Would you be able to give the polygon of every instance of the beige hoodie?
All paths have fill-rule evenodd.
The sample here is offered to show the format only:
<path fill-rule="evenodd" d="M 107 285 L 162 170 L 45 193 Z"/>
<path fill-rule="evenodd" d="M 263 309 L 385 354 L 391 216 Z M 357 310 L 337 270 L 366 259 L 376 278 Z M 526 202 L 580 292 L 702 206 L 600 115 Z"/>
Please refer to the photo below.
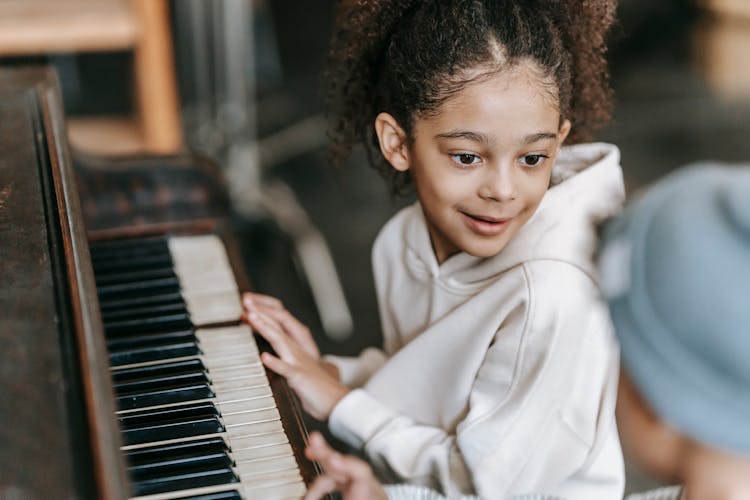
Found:
<path fill-rule="evenodd" d="M 622 499 L 624 474 L 614 415 L 618 355 L 606 306 L 597 287 L 593 256 L 596 246 L 596 225 L 622 209 L 624 191 L 617 147 L 597 142 L 562 148 L 552 174 L 552 184 L 534 215 L 500 254 L 483 260 L 460 252 L 438 266 L 419 204 L 414 204 L 395 215 L 382 230 L 373 247 L 373 264 L 384 338 L 384 350 L 367 349 L 357 358 L 327 357 L 339 366 L 344 384 L 360 388 L 349 393 L 336 407 L 328 420 L 333 435 L 364 451 L 384 480 L 435 487 L 449 496 L 471 492 L 490 499 L 531 492 L 551 494 L 574 500 Z"/>

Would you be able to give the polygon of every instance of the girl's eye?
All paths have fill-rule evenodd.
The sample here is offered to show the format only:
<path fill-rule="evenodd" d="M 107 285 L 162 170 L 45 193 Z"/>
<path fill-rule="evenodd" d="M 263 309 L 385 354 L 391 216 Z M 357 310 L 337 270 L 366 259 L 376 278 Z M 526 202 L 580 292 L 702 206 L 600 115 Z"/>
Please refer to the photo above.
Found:
<path fill-rule="evenodd" d="M 522 157 L 521 160 L 522 163 L 527 166 L 536 166 L 543 162 L 544 158 L 545 160 L 549 156 L 541 154 L 530 154 Z"/>
<path fill-rule="evenodd" d="M 478 162 L 480 160 L 479 156 L 469 153 L 460 153 L 456 154 L 452 154 L 451 157 L 455 162 L 462 166 L 468 166 Z"/>

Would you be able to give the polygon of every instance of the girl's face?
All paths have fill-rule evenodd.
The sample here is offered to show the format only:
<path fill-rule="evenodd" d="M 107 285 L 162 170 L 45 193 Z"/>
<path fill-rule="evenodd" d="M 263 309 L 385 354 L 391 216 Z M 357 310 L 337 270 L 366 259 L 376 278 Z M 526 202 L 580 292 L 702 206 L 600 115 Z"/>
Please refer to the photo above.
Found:
<path fill-rule="evenodd" d="M 437 260 L 441 263 L 460 250 L 478 257 L 490 257 L 499 253 L 534 213 L 548 187 L 552 168 L 560 147 L 570 128 L 568 120 L 561 125 L 556 101 L 540 83 L 539 72 L 532 63 L 521 62 L 512 69 L 487 76 L 469 84 L 442 104 L 438 112 L 415 120 L 412 143 L 408 143 L 404 132 L 390 115 L 381 113 L 375 121 L 382 151 L 393 167 L 399 170 L 410 170 L 426 219 Z"/>

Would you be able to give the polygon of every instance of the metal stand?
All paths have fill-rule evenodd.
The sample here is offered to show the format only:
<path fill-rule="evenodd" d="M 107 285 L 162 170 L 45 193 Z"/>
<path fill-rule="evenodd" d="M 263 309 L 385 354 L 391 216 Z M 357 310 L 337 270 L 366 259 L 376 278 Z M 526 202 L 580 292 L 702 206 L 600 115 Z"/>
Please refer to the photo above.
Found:
<path fill-rule="evenodd" d="M 255 111 L 255 56 L 253 37 L 254 8 L 250 0 L 179 0 L 174 3 L 179 52 L 178 56 L 190 69 L 183 82 L 188 88 L 182 89 L 188 103 L 184 111 L 188 144 L 216 158 L 225 166 L 232 203 L 239 214 L 250 217 L 266 216 L 271 218 L 290 238 L 312 293 L 325 333 L 329 338 L 341 340 L 351 335 L 353 323 L 331 254 L 323 236 L 310 220 L 289 186 L 277 179 L 266 181 L 261 173 L 285 160 L 319 147 L 325 142 L 325 121 L 318 115 L 295 123 L 268 137 L 258 139 Z"/>

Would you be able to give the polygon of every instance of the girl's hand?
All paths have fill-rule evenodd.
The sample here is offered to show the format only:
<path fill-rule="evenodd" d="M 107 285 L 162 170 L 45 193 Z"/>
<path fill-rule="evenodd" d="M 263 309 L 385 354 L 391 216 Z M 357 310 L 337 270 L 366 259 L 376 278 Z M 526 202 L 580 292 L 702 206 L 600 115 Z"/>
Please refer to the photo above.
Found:
<path fill-rule="evenodd" d="M 320 462 L 326 473 L 318 477 L 309 488 L 303 500 L 316 500 L 331 492 L 336 491 L 340 492 L 345 500 L 387 500 L 387 496 L 382 486 L 375 478 L 369 464 L 355 457 L 341 455 L 329 446 L 318 432 L 313 432 L 310 436 L 308 445 L 305 450 L 306 456 L 310 459 Z"/>
<path fill-rule="evenodd" d="M 280 300 L 274 297 L 250 292 L 245 292 L 242 298 L 243 304 L 248 312 L 257 312 L 262 313 L 273 319 L 286 334 L 313 358 L 318 360 L 321 366 L 331 375 L 339 381 L 339 371 L 335 365 L 322 359 L 318 348 L 308 327 L 302 323 L 285 308 Z"/>
<path fill-rule="evenodd" d="M 248 312 L 257 312 L 265 314 L 277 322 L 285 333 L 301 347 L 312 357 L 316 359 L 320 359 L 320 352 L 308 327 L 302 323 L 287 310 L 279 299 L 266 295 L 249 292 L 245 292 L 242 298 L 244 306 Z"/>
<path fill-rule="evenodd" d="M 351 390 L 339 382 L 338 377 L 333 375 L 321 362 L 286 334 L 281 324 L 260 311 L 251 311 L 247 316 L 248 321 L 255 331 L 268 341 L 278 356 L 267 353 L 261 353 L 261 360 L 266 367 L 284 377 L 300 399 L 303 407 L 310 415 L 321 421 L 327 420 L 331 412 L 338 402 Z"/>

